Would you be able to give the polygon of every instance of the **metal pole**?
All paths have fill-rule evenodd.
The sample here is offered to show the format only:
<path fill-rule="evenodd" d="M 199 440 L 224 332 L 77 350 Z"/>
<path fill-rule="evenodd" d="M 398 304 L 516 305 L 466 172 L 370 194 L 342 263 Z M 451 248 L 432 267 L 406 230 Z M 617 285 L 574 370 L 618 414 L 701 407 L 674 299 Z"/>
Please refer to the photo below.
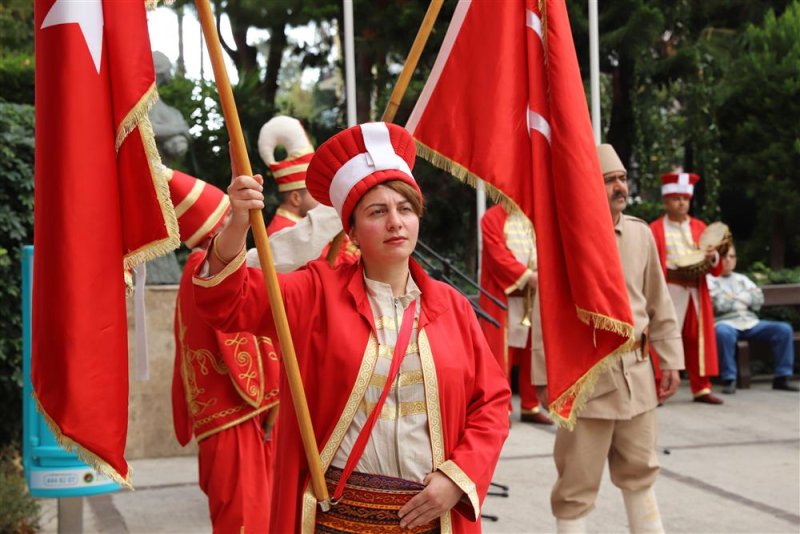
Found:
<path fill-rule="evenodd" d="M 353 0 L 343 0 L 344 24 L 345 76 L 345 84 L 347 111 L 347 122 L 348 126 L 353 126 L 357 124 L 356 103 L 354 43 Z"/>
<path fill-rule="evenodd" d="M 591 105 L 592 124 L 595 144 L 601 144 L 601 120 L 600 97 L 599 70 L 599 40 L 598 17 L 598 0 L 589 0 L 588 4 L 589 18 L 590 73 Z"/>
<path fill-rule="evenodd" d="M 485 185 L 484 181 L 479 179 L 476 185 L 476 201 L 477 233 L 477 280 L 481 281 L 481 275 L 482 245 L 482 236 L 481 221 L 486 210 L 486 200 Z"/>
<path fill-rule="evenodd" d="M 57 507 L 58 521 L 58 525 L 57 530 L 58 534 L 83 534 L 83 497 L 72 497 L 70 498 L 59 498 Z"/>

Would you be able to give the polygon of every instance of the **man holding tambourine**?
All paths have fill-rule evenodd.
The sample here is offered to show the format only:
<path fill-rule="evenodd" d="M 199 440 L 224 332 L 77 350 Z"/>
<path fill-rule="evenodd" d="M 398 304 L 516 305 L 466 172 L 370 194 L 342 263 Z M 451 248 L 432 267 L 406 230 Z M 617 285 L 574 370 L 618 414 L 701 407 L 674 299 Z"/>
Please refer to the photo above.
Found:
<path fill-rule="evenodd" d="M 661 176 L 665 214 L 650 224 L 656 243 L 669 290 L 682 331 L 686 368 L 695 402 L 710 404 L 723 404 L 722 400 L 711 393 L 710 377 L 718 375 L 718 362 L 715 338 L 713 309 L 705 277 L 707 273 L 718 276 L 721 268 L 719 248 L 727 247 L 730 240 L 726 225 L 718 223 L 708 226 L 701 220 L 691 217 L 688 212 L 695 185 L 701 177 L 694 173 L 672 172 Z"/>

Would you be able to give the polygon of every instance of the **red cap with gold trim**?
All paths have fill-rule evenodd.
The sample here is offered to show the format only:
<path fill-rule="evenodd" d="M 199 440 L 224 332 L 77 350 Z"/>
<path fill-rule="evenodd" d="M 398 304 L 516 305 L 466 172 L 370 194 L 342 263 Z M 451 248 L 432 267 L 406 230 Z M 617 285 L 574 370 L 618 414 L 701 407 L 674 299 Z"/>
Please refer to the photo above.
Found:
<path fill-rule="evenodd" d="M 178 221 L 181 240 L 190 248 L 194 248 L 208 238 L 212 236 L 214 232 L 222 223 L 229 208 L 229 200 L 226 194 L 220 189 L 199 179 L 179 171 L 172 170 L 169 182 L 170 195 Z"/>
<path fill-rule="evenodd" d="M 262 126 L 258 140 L 258 148 L 261 158 L 268 166 L 277 183 L 279 192 L 291 191 L 305 188 L 306 171 L 314 153 L 314 149 L 300 121 L 294 118 L 286 116 L 275 116 Z M 275 161 L 275 149 L 281 145 L 287 151 L 287 157 L 281 161 Z"/>
<path fill-rule="evenodd" d="M 334 207 L 340 215 L 345 231 L 349 231 L 349 221 L 351 213 L 363 195 L 374 186 L 390 180 L 400 180 L 414 187 L 421 198 L 421 192 L 412 174 L 416 153 L 416 147 L 413 139 L 406 129 L 394 124 L 379 122 L 353 126 L 334 135 L 318 148 L 309 166 L 306 179 L 309 192 L 320 203 Z"/>
<path fill-rule="evenodd" d="M 681 195 L 691 197 L 693 196 L 694 188 L 695 184 L 700 180 L 700 176 L 693 173 L 674 172 L 662 174 L 661 178 L 662 186 L 661 191 L 663 197 L 674 195 Z"/>

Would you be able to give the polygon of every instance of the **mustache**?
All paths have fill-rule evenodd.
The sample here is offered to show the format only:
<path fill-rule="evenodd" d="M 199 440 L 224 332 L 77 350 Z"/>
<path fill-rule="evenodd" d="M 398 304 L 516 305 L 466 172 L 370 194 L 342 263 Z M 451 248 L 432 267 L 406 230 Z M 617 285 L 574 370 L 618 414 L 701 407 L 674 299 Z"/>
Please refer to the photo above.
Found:
<path fill-rule="evenodd" d="M 628 194 L 621 192 L 615 192 L 612 196 L 612 200 L 625 199 L 627 199 Z"/>

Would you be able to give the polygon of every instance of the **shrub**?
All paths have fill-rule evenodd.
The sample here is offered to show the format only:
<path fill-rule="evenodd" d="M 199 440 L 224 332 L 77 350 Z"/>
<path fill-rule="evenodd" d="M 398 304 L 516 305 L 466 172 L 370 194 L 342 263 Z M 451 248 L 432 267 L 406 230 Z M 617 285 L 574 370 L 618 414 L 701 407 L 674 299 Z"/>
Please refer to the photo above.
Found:
<path fill-rule="evenodd" d="M 8 446 L 0 454 L 0 533 L 32 534 L 38 531 L 39 506 L 37 501 L 29 495 L 23 475 L 19 453 L 16 447 Z"/>
<path fill-rule="evenodd" d="M 0 103 L 0 175 L 3 179 L 3 186 L 0 190 L 0 276 L 3 282 L 0 286 L 0 404 L 11 408 L 5 417 L 0 418 L 0 446 L 18 438 L 20 432 L 22 375 L 21 370 L 21 279 L 20 250 L 22 245 L 31 243 L 33 235 L 34 112 L 32 106 Z"/>

